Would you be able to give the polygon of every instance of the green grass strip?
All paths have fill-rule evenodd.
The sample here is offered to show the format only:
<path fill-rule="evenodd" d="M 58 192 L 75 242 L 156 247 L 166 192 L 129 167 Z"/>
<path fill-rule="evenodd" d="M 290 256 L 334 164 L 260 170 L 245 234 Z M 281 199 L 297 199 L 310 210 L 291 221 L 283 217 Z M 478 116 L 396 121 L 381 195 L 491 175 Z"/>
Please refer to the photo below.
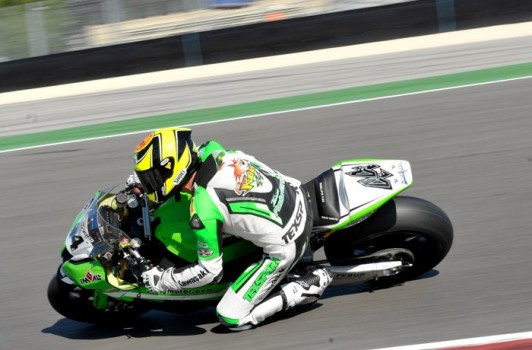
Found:
<path fill-rule="evenodd" d="M 20 135 L 0 137 L 0 151 L 71 141 L 136 132 L 163 127 L 195 124 L 207 122 L 284 111 L 378 98 L 434 90 L 459 86 L 492 82 L 517 78 L 532 76 L 532 63 L 527 63 L 473 71 L 439 76 L 342 89 L 299 96 L 274 99 L 227 106 L 175 113 L 78 127 Z"/>

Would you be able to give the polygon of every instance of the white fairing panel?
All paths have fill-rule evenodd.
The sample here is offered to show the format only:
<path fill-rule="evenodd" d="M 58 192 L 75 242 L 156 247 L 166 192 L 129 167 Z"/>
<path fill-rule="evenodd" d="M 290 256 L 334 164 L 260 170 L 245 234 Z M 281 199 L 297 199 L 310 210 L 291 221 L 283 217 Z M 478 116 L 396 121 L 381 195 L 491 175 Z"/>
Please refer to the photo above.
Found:
<path fill-rule="evenodd" d="M 341 162 L 333 166 L 339 196 L 341 223 L 349 220 L 356 216 L 356 214 L 371 206 L 389 199 L 395 195 L 403 191 L 412 184 L 412 174 L 410 163 L 404 160 L 354 160 Z"/>
<path fill-rule="evenodd" d="M 69 235 L 67 236 L 65 244 L 68 251 L 72 256 L 72 260 L 80 260 L 88 258 L 90 255 L 90 253 L 94 247 L 93 240 L 88 233 L 87 230 L 85 221 L 86 217 L 84 216 L 81 221 L 77 222 L 74 226 Z M 78 242 L 75 245 L 74 241 Z"/>

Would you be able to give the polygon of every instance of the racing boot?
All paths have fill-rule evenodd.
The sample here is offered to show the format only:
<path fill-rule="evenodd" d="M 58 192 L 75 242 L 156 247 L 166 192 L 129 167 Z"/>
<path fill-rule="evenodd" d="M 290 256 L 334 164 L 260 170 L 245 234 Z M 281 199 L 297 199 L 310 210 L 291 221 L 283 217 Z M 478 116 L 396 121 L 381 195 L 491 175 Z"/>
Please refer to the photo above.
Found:
<path fill-rule="evenodd" d="M 314 267 L 307 270 L 305 274 L 293 281 L 281 286 L 281 290 L 271 295 L 261 303 L 254 308 L 248 316 L 242 321 L 238 327 L 229 327 L 230 330 L 235 331 L 246 330 L 262 322 L 267 318 L 281 311 L 290 309 L 299 305 L 307 305 L 315 302 L 320 298 L 324 291 L 331 282 L 332 278 L 328 271 L 324 269 Z"/>
<path fill-rule="evenodd" d="M 304 275 L 289 283 L 281 286 L 281 292 L 284 296 L 285 303 L 283 306 L 283 310 L 287 310 L 299 305 L 305 305 L 315 303 L 320 298 L 324 291 L 333 279 L 327 270 L 320 268 L 311 268 L 313 269 L 308 269 Z"/>

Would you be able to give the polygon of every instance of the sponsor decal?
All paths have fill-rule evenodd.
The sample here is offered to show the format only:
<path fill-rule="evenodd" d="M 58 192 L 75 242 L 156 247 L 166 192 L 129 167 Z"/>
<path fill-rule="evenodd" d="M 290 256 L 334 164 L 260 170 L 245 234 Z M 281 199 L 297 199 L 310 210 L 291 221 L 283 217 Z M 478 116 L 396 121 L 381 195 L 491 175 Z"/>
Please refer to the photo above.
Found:
<path fill-rule="evenodd" d="M 366 187 L 392 190 L 391 182 L 387 179 L 394 175 L 383 169 L 379 165 L 373 164 L 367 165 L 354 167 L 349 171 L 344 174 L 354 177 L 361 177 L 363 178 L 357 182 Z"/>
<path fill-rule="evenodd" d="M 199 249 L 197 250 L 198 256 L 199 256 L 204 258 L 212 256 L 213 252 L 212 250 L 208 249 Z"/>
<path fill-rule="evenodd" d="M 80 282 L 82 285 L 95 282 L 97 281 L 101 281 L 102 280 L 102 276 L 98 274 L 94 274 L 91 270 L 87 270 L 85 277 L 80 279 Z"/>
<path fill-rule="evenodd" d="M 295 282 L 304 288 L 308 290 L 310 286 L 307 282 L 303 281 L 296 280 Z"/>
<path fill-rule="evenodd" d="M 209 294 L 214 293 L 213 289 L 208 288 L 206 289 L 185 289 L 177 291 L 178 290 L 169 290 L 159 293 L 162 294 L 178 294 L 182 295 L 201 294 Z"/>
<path fill-rule="evenodd" d="M 325 194 L 323 186 L 323 182 L 320 181 L 319 183 L 320 199 L 321 203 L 325 203 L 326 202 L 325 199 Z"/>
<path fill-rule="evenodd" d="M 94 242 L 93 236 L 92 238 L 87 231 L 86 227 L 84 226 L 82 226 L 80 230 L 81 236 L 83 237 L 77 236 L 85 240 L 87 240 L 91 243 L 95 243 Z"/>
<path fill-rule="evenodd" d="M 247 301 L 251 302 L 262 286 L 265 282 L 269 275 L 273 273 L 281 261 L 277 260 L 272 260 L 264 269 L 259 276 L 254 282 L 251 287 L 247 290 L 243 297 Z M 270 285 L 268 289 L 272 289 L 273 285 Z"/>
<path fill-rule="evenodd" d="M 179 185 L 183 180 L 186 176 L 187 175 L 187 171 L 186 169 L 182 169 L 178 174 L 176 177 L 174 181 L 174 185 Z"/>
<path fill-rule="evenodd" d="M 271 285 L 267 288 L 270 289 L 276 286 L 279 280 L 279 279 L 283 274 L 283 272 L 287 269 L 283 268 L 281 268 L 278 270 L 278 274 L 271 280 L 270 284 Z"/>
<path fill-rule="evenodd" d="M 364 278 L 366 275 L 366 273 L 360 272 L 358 273 L 339 273 L 334 275 L 334 278 L 337 279 L 351 279 L 355 278 L 357 279 Z"/>
<path fill-rule="evenodd" d="M 236 194 L 240 196 L 244 196 L 256 187 L 262 186 L 264 178 L 257 168 L 248 161 L 241 159 L 236 158 L 229 166 L 234 168 L 234 175 L 236 183 L 236 186 L 234 190 Z"/>
<path fill-rule="evenodd" d="M 407 172 L 404 170 L 402 162 L 400 162 L 398 166 L 399 170 L 397 172 L 401 175 L 402 181 L 403 184 L 407 185 L 408 183 L 405 173 Z"/>
<path fill-rule="evenodd" d="M 111 260 L 113 256 L 113 252 L 109 251 L 107 252 L 105 252 L 101 257 L 102 259 L 106 261 L 110 261 Z"/>
<path fill-rule="evenodd" d="M 179 281 L 179 285 L 182 287 L 185 287 L 191 284 L 198 282 L 206 276 L 207 276 L 207 272 L 205 270 L 201 270 L 198 275 L 193 277 L 188 280 L 184 281 Z"/>
<path fill-rule="evenodd" d="M 154 133 L 151 133 L 145 137 L 137 146 L 135 152 L 136 153 L 140 152 L 143 149 L 151 142 L 154 137 Z"/>
<path fill-rule="evenodd" d="M 367 214 L 359 218 L 351 223 L 351 225 L 355 225 L 360 223 L 364 221 L 372 215 L 375 211 L 372 211 Z"/>
<path fill-rule="evenodd" d="M 288 243 L 292 241 L 297 233 L 299 229 L 299 227 L 303 220 L 304 211 L 302 202 L 300 201 L 298 205 L 298 207 L 294 222 L 293 221 L 292 225 L 284 235 L 282 236 L 283 242 Z"/>

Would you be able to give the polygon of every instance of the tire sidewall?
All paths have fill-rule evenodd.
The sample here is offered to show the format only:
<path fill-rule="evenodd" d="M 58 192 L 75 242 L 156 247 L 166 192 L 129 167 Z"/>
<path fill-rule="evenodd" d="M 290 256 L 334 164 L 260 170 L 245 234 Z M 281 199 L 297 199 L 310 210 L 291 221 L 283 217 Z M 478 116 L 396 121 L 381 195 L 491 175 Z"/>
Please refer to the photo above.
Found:
<path fill-rule="evenodd" d="M 359 224 L 334 233 L 326 242 L 324 248 L 327 259 L 333 264 L 335 260 L 345 260 L 353 256 L 353 247 L 360 243 L 385 235 L 392 235 L 407 232 L 422 235 L 435 243 L 435 250 L 429 254 L 420 253 L 415 258 L 414 267 L 407 269 L 408 273 L 401 273 L 403 279 L 412 279 L 432 269 L 443 260 L 448 253 L 452 245 L 454 233 L 450 219 L 441 208 L 430 202 L 416 197 L 399 196 L 385 204 L 366 220 Z"/>

